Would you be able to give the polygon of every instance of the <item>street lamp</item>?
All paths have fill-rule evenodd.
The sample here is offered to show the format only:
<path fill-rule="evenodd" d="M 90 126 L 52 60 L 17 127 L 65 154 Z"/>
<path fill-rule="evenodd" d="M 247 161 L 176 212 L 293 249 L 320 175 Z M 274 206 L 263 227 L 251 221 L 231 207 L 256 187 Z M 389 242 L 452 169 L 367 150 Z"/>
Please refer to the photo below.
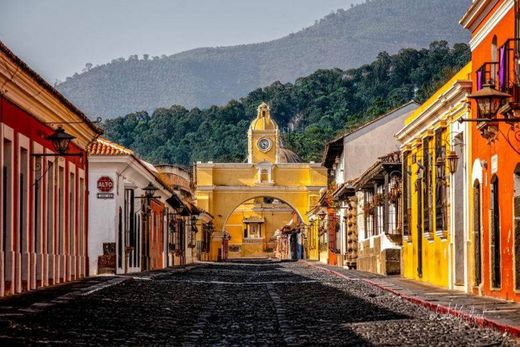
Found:
<path fill-rule="evenodd" d="M 158 188 L 156 188 L 150 181 L 147 186 L 141 189 L 144 191 L 144 196 L 146 199 L 150 199 L 154 198 L 154 195 L 157 190 L 158 192 Z"/>
<path fill-rule="evenodd" d="M 54 147 L 56 152 L 61 155 L 65 154 L 67 151 L 71 142 L 75 137 L 65 132 L 65 131 L 62 127 L 58 127 L 53 134 L 47 137 L 47 139 L 51 141 Z"/>
<path fill-rule="evenodd" d="M 76 138 L 69 134 L 61 127 L 56 128 L 53 133 L 45 138 L 51 142 L 53 146 L 56 153 L 37 153 L 31 155 L 34 157 L 40 157 L 73 156 L 82 156 L 82 153 L 67 153 L 71 142 Z"/>
<path fill-rule="evenodd" d="M 491 119 L 495 118 L 502 104 L 503 100 L 513 97 L 510 94 L 504 93 L 496 90 L 493 85 L 488 83 L 484 85 L 482 89 L 468 96 L 469 99 L 474 99 L 477 103 L 477 107 L 479 118 L 487 119 Z"/>

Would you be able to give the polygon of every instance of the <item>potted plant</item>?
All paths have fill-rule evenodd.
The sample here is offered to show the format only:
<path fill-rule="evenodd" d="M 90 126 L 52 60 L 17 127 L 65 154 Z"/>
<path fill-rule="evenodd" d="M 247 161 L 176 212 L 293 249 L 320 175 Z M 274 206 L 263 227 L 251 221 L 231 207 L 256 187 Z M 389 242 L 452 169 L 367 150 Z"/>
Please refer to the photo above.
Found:
<path fill-rule="evenodd" d="M 380 193 L 376 193 L 378 194 L 375 194 L 373 200 L 373 204 L 376 206 L 383 206 L 385 202 L 385 198 L 384 194 Z"/>
<path fill-rule="evenodd" d="M 365 215 L 373 215 L 374 213 L 374 205 L 373 207 L 372 203 L 367 203 L 366 205 L 365 203 L 363 210 Z"/>

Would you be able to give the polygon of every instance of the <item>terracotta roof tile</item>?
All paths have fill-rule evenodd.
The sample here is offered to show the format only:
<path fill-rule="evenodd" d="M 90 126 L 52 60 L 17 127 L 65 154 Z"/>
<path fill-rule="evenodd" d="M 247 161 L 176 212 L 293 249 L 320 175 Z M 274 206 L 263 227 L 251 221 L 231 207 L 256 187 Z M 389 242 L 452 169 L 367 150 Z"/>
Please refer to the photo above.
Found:
<path fill-rule="evenodd" d="M 97 140 L 89 145 L 88 150 L 89 155 L 112 156 L 119 156 L 134 155 L 134 152 L 120 145 L 114 143 L 110 141 L 103 138 L 98 138 Z"/>

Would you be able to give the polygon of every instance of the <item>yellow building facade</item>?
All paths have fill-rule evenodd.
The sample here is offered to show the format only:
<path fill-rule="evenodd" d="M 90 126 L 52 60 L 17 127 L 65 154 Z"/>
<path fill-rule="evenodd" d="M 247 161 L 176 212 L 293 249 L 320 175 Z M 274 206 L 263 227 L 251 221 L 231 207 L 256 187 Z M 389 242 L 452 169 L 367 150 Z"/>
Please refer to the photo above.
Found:
<path fill-rule="evenodd" d="M 466 99 L 471 90 L 471 63 L 460 71 L 419 108 L 406 119 L 404 128 L 395 135 L 402 144 L 403 180 L 403 235 L 401 271 L 403 277 L 450 289 L 467 289 L 468 277 L 468 244 L 470 237 L 468 230 L 469 220 L 469 203 L 467 198 L 468 184 L 468 169 L 465 158 L 469 157 L 469 133 L 467 123 L 459 123 L 459 118 L 469 118 L 469 109 Z"/>
<path fill-rule="evenodd" d="M 307 213 L 318 201 L 320 196 L 319 191 L 327 185 L 327 171 L 320 163 L 302 163 L 294 153 L 284 148 L 281 143 L 279 129 L 275 121 L 271 118 L 269 106 L 263 102 L 258 108 L 257 116 L 252 122 L 248 131 L 248 152 L 247 163 L 197 163 L 195 171 L 196 175 L 196 195 L 197 205 L 214 216 L 214 231 L 211 238 L 210 255 L 210 260 L 216 260 L 224 256 L 224 245 L 230 246 L 243 246 L 243 242 L 237 241 L 238 237 L 233 238 L 230 231 L 225 229 L 227 224 L 238 225 L 236 209 L 246 202 L 256 199 L 265 198 L 275 199 L 285 204 L 295 211 L 303 223 L 308 224 Z M 310 252 L 305 256 L 311 259 L 316 259 L 317 255 Z M 264 236 L 274 231 L 266 230 Z"/>

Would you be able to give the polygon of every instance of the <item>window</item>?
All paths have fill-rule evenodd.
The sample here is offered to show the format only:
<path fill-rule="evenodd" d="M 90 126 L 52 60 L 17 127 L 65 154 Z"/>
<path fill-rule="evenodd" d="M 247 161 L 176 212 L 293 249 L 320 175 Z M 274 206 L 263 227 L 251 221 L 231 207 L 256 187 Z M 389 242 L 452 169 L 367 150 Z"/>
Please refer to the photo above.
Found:
<path fill-rule="evenodd" d="M 387 232 L 395 234 L 399 233 L 399 229 L 401 226 L 401 221 L 400 210 L 402 209 L 400 188 L 401 184 L 401 176 L 395 175 L 395 174 L 390 177 L 388 187 L 388 192 L 387 194 L 388 198 L 388 202 L 387 206 L 388 210 L 388 221 Z"/>
<path fill-rule="evenodd" d="M 33 252 L 40 254 L 44 253 L 43 252 L 41 245 L 42 215 L 41 211 L 42 205 L 42 191 L 41 187 L 42 171 L 42 158 L 37 156 L 34 160 L 35 172 L 34 197 L 34 206 L 33 204 L 34 212 L 34 221 Z"/>
<path fill-rule="evenodd" d="M 375 216 L 375 235 L 379 235 L 384 233 L 384 219 L 385 201 L 383 185 L 376 185 L 376 191 L 375 212 L 374 210 Z"/>
<path fill-rule="evenodd" d="M 422 191 L 423 192 L 422 184 L 423 186 L 423 178 L 422 178 L 419 173 L 415 183 L 415 188 L 417 197 L 416 201 L 417 205 L 417 230 L 420 234 L 423 228 L 423 201 L 424 203 Z"/>
<path fill-rule="evenodd" d="M 499 181 L 497 176 L 493 176 L 491 183 L 491 205 L 490 203 L 491 211 L 491 224 L 491 245 L 491 287 L 496 288 L 500 288 L 501 284 L 501 277 L 500 254 L 500 226 L 499 203 Z"/>
<path fill-rule="evenodd" d="M 19 210 L 18 214 L 19 218 L 18 233 L 18 240 L 19 242 L 17 251 L 25 254 L 28 252 L 27 231 L 27 220 L 28 182 L 28 151 L 24 148 L 20 148 L 20 159 L 19 186 L 18 190 L 19 196 Z M 26 257 L 22 257 L 23 260 Z"/>
<path fill-rule="evenodd" d="M 435 135 L 435 159 L 437 162 L 440 158 L 445 165 L 436 165 L 436 170 L 435 185 L 436 189 L 435 194 L 435 228 L 438 232 L 444 230 L 446 225 L 445 220 L 446 212 L 446 149 L 443 145 L 443 139 L 445 131 L 441 128 L 436 130 Z"/>
<path fill-rule="evenodd" d="M 47 235 L 47 248 L 46 253 L 50 255 L 54 253 L 54 217 L 55 213 L 54 198 L 54 166 L 52 161 L 47 161 L 47 173 L 46 177 L 47 185 L 46 199 L 47 213 L 47 221 L 46 225 Z"/>
<path fill-rule="evenodd" d="M 269 174 L 267 169 L 262 169 L 260 175 L 260 182 L 265 183 L 265 182 L 269 182 Z"/>
<path fill-rule="evenodd" d="M 178 231 L 179 243 L 177 244 L 178 248 L 176 249 L 180 250 L 184 255 L 186 237 L 185 233 L 186 229 L 185 227 L 185 223 L 182 219 L 180 222 L 179 220 L 179 233 Z"/>
<path fill-rule="evenodd" d="M 423 198 L 423 232 L 428 233 L 433 230 L 432 225 L 432 220 L 431 216 L 432 208 L 432 161 L 430 150 L 430 144 L 432 138 L 428 137 L 423 140 L 423 182 L 423 191 L 424 189 Z"/>
<path fill-rule="evenodd" d="M 69 254 L 74 255 L 76 254 L 75 249 L 76 234 L 75 221 L 75 175 L 71 172 L 69 175 L 69 213 L 68 218 L 69 248 Z M 74 265 L 72 268 L 74 274 Z"/>
<path fill-rule="evenodd" d="M 403 155 L 403 196 L 404 200 L 403 207 L 403 235 L 406 236 L 411 237 L 410 227 L 411 211 L 412 192 L 411 187 L 411 172 L 412 170 L 409 164 L 409 152 L 405 152 Z"/>
<path fill-rule="evenodd" d="M 58 250 L 58 254 L 63 255 L 64 253 L 64 212 L 65 208 L 64 201 L 65 197 L 64 184 L 64 168 L 59 166 L 58 177 L 58 247 L 57 245 Z"/>
<path fill-rule="evenodd" d="M 58 172 L 58 218 L 57 243 L 57 251 L 60 256 L 65 255 L 65 204 L 65 171 L 64 167 L 59 167 Z M 65 262 L 59 262 L 59 277 L 61 280 L 65 280 Z"/>
<path fill-rule="evenodd" d="M 370 237 L 374 235 L 374 195 L 372 191 L 364 191 L 364 213 L 365 235 L 365 239 Z"/>
<path fill-rule="evenodd" d="M 245 236 L 245 238 L 261 238 L 262 236 L 261 228 L 262 224 L 260 223 L 246 223 Z"/>
<path fill-rule="evenodd" d="M 2 243 L 3 241 L 4 261 L 4 277 L 6 281 L 11 281 L 11 272 L 6 269 L 10 269 L 12 264 L 9 254 L 12 249 L 12 213 L 13 209 L 12 175 L 13 168 L 12 157 L 12 152 L 13 148 L 11 140 L 4 139 L 3 146 L 3 160 L 2 183 L 3 187 L 2 196 L 2 203 L 3 221 L 2 226 L 3 236 Z"/>
<path fill-rule="evenodd" d="M 517 164 L 514 174 L 514 198 L 513 202 L 514 212 L 514 253 L 515 275 L 515 289 L 520 291 L 520 164 Z"/>
<path fill-rule="evenodd" d="M 85 243 L 84 244 L 85 237 L 85 194 L 84 189 L 85 191 L 85 182 L 84 178 L 80 178 L 79 183 L 79 201 L 78 230 L 78 256 L 86 256 Z"/>
<path fill-rule="evenodd" d="M 29 156 L 27 148 L 20 147 L 19 157 L 18 190 L 18 215 L 17 213 L 18 221 L 18 242 L 16 248 L 17 253 L 21 254 L 21 264 L 16 263 L 16 272 L 18 275 L 18 269 L 21 269 L 21 280 L 22 286 L 21 290 L 27 290 L 29 286 L 29 275 L 27 270 L 28 266 L 29 239 L 28 230 L 28 182 L 29 178 L 28 174 Z"/>

